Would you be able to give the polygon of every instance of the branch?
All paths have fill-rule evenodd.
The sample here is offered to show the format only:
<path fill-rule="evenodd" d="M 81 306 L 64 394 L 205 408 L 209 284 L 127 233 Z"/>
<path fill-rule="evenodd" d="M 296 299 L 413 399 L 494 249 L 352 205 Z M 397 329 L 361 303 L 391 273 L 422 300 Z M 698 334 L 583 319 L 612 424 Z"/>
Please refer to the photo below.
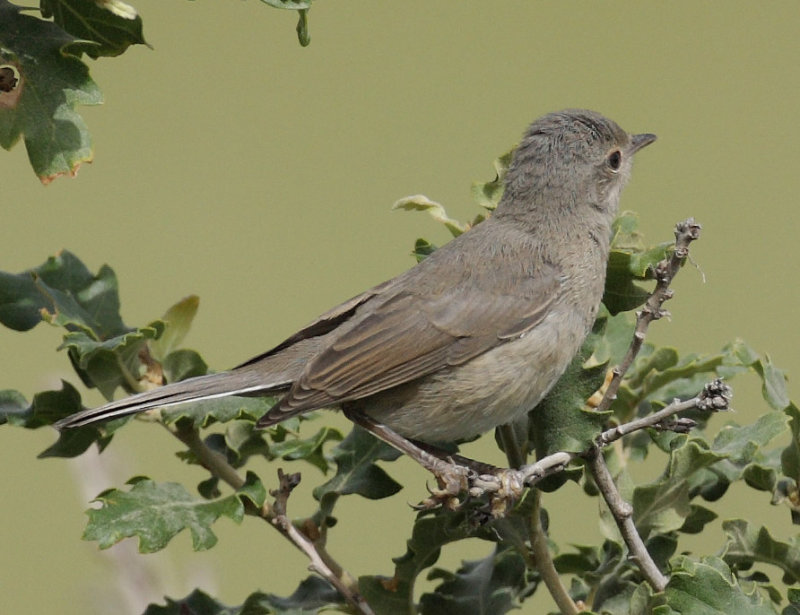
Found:
<path fill-rule="evenodd" d="M 340 574 L 336 574 L 329 566 L 326 560 L 311 540 L 296 528 L 286 514 L 288 498 L 292 490 L 300 483 L 300 473 L 286 475 L 280 468 L 278 472 L 279 482 L 279 490 L 270 490 L 270 494 L 276 499 L 272 507 L 273 515 L 269 521 L 275 527 L 309 558 L 311 563 L 309 568 L 330 582 L 351 605 L 360 613 L 367 615 L 375 615 L 371 608 L 357 591 L 344 583 Z"/>
<path fill-rule="evenodd" d="M 656 592 L 664 591 L 668 581 L 658 568 L 648 552 L 641 537 L 636 528 L 632 518 L 633 510 L 632 506 L 623 500 L 605 463 L 600 446 L 593 446 L 585 457 L 596 483 L 606 502 L 616 522 L 624 541 L 628 547 L 631 559 L 636 563 L 645 578 Z"/>
<path fill-rule="evenodd" d="M 644 341 L 650 323 L 668 314 L 662 304 L 673 296 L 670 284 L 688 256 L 690 243 L 699 238 L 701 227 L 692 217 L 677 224 L 675 230 L 675 249 L 670 257 L 659 262 L 655 267 L 656 287 L 641 310 L 637 314 L 637 320 L 633 338 L 626 354 L 619 366 L 614 368 L 612 378 L 596 411 L 601 412 L 608 410 L 615 399 L 624 376 L 633 363 Z M 590 470 L 615 520 L 632 558 L 655 591 L 663 591 L 669 581 L 660 571 L 648 552 L 632 520 L 633 508 L 623 500 L 606 465 L 601 449 L 601 439 L 596 443 L 585 455 Z M 636 429 L 635 420 L 624 429 L 617 428 L 605 439 L 606 443 Z M 722 389 L 721 404 L 727 407 L 727 402 L 730 397 L 730 389 L 720 381 L 714 381 L 715 389 Z M 659 424 L 667 417 L 683 409 L 680 403 L 673 402 L 669 415 L 662 410 L 654 425 Z M 706 401 L 707 386 L 701 394 L 695 397 L 689 407 L 697 407 Z M 641 423 L 641 428 L 648 425 L 646 421 Z"/>
<path fill-rule="evenodd" d="M 719 378 L 705 384 L 703 391 L 693 398 L 684 401 L 676 400 L 656 413 L 608 429 L 600 434 L 595 440 L 596 446 L 602 448 L 630 433 L 652 427 L 685 433 L 694 426 L 694 421 L 687 419 L 679 419 L 669 422 L 670 418 L 678 413 L 693 409 L 721 411 L 728 409 L 732 395 L 730 387 Z M 593 449 L 583 452 L 572 452 L 560 451 L 546 456 L 517 470 L 507 470 L 503 472 L 513 474 L 513 481 L 526 486 L 533 486 L 544 478 L 562 472 L 570 462 L 590 454 Z M 477 498 L 485 493 L 499 493 L 503 488 L 503 480 L 498 474 L 481 474 L 471 481 L 470 495 Z"/>
<path fill-rule="evenodd" d="M 300 481 L 300 473 L 286 475 L 279 469 L 279 490 L 270 492 L 276 499 L 274 505 L 266 501 L 260 509 L 250 504 L 245 504 L 251 514 L 255 514 L 266 521 L 305 554 L 311 561 L 310 569 L 326 579 L 358 613 L 365 615 L 375 614 L 357 590 L 356 582 L 326 551 L 297 529 L 286 516 L 286 505 L 291 491 Z M 208 447 L 202 440 L 196 428 L 181 425 L 171 428 L 165 425 L 169 431 L 189 448 L 210 473 L 237 491 L 246 483 L 233 466 L 228 463 L 224 456 Z"/>
<path fill-rule="evenodd" d="M 612 378 L 596 411 L 601 412 L 607 411 L 615 399 L 624 376 L 633 363 L 644 341 L 650 323 L 669 314 L 663 307 L 663 303 L 673 297 L 673 292 L 669 287 L 673 279 L 685 261 L 688 256 L 690 243 L 699 238 L 701 227 L 692 217 L 675 225 L 675 234 L 676 239 L 674 251 L 670 257 L 659 262 L 655 267 L 656 287 L 638 314 L 633 339 L 624 358 L 618 366 L 614 368 Z"/>

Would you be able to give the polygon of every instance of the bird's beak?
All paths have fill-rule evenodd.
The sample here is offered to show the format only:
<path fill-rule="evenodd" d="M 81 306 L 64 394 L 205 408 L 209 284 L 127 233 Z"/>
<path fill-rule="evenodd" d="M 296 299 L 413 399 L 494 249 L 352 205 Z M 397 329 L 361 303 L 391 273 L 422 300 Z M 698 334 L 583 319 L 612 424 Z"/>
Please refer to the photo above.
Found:
<path fill-rule="evenodd" d="M 630 153 L 634 153 L 646 146 L 654 142 L 657 138 L 655 134 L 646 133 L 642 134 L 631 135 L 631 149 Z"/>

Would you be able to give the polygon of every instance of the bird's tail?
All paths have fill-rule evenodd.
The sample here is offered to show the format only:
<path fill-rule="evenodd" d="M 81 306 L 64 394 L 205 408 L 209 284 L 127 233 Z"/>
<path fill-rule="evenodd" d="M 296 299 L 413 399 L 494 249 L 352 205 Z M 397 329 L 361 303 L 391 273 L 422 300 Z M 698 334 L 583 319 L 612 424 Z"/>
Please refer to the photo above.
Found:
<path fill-rule="evenodd" d="M 160 407 L 235 395 L 252 395 L 276 390 L 282 383 L 265 383 L 263 376 L 258 374 L 256 370 L 240 369 L 205 375 L 170 384 L 109 403 L 99 407 L 85 410 L 64 418 L 53 425 L 58 429 L 73 428 L 129 415 Z"/>

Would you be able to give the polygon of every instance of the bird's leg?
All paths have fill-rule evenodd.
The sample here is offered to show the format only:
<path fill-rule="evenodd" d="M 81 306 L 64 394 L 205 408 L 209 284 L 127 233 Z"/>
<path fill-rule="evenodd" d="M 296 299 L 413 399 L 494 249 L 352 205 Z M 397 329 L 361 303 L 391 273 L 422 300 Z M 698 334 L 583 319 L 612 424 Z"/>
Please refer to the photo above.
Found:
<path fill-rule="evenodd" d="M 470 486 L 470 479 L 478 475 L 476 471 L 453 460 L 452 456 L 446 459 L 442 458 L 400 435 L 386 426 L 359 412 L 353 411 L 344 411 L 347 418 L 359 425 L 380 439 L 416 461 L 423 467 L 433 474 L 439 485 L 438 489 L 429 489 L 431 497 L 426 499 L 419 507 L 427 509 L 442 505 L 455 510 L 460 504 L 459 495 L 468 491 Z M 442 451 L 437 452 L 447 454 Z"/>
<path fill-rule="evenodd" d="M 410 440 L 414 445 L 444 461 L 450 460 L 458 465 L 464 466 L 481 475 L 496 475 L 504 471 L 502 468 L 476 460 L 457 454 L 451 453 L 445 449 L 416 440 Z"/>

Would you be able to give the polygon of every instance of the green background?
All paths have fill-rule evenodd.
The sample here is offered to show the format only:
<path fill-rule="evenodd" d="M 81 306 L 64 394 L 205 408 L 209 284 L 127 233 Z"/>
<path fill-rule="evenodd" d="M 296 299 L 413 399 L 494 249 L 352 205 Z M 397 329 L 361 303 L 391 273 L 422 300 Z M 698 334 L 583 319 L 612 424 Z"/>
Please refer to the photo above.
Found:
<path fill-rule="evenodd" d="M 793 374 L 800 373 L 797 339 L 798 193 L 800 189 L 800 6 L 795 2 L 660 3 L 418 2 L 318 2 L 310 12 L 311 47 L 300 48 L 294 32 L 296 13 L 272 10 L 259 2 L 173 2 L 137 1 L 151 49 L 136 47 L 119 58 L 90 63 L 93 76 L 105 93 L 105 106 L 81 109 L 94 136 L 96 160 L 73 179 L 59 179 L 44 189 L 29 168 L 22 144 L 1 156 L 0 270 L 15 272 L 37 265 L 62 247 L 72 250 L 94 270 L 106 262 L 118 272 L 125 321 L 144 325 L 190 292 L 201 296 L 201 309 L 187 344 L 199 350 L 214 369 L 224 369 L 266 349 L 332 305 L 411 266 L 412 241 L 421 235 L 441 244 L 447 232 L 425 215 L 389 211 L 396 198 L 423 192 L 461 220 L 478 213 L 468 194 L 471 181 L 493 179 L 491 160 L 514 144 L 530 120 L 563 107 L 588 107 L 605 113 L 631 132 L 655 132 L 660 141 L 639 155 L 622 207 L 638 211 L 647 240 L 669 240 L 674 222 L 694 215 L 704 226 L 703 236 L 675 286 L 671 320 L 654 324 L 651 338 L 686 351 L 711 352 L 738 335 Z M 103 553 L 80 540 L 88 499 L 136 474 L 194 484 L 203 474 L 174 460 L 178 442 L 150 424 L 124 430 L 100 462 L 35 459 L 56 437 L 49 431 L 0 430 L 0 613 L 136 613 L 165 594 L 180 598 L 197 585 L 229 603 L 240 603 L 254 588 L 286 593 L 305 573 L 305 559 L 263 523 L 248 518 L 243 529 L 224 519 L 216 527 L 221 542 L 211 551 L 193 555 L 187 536 L 180 536 L 164 553 L 137 557 L 132 540 Z M 389 557 L 400 555 L 414 514 L 405 504 L 424 498 L 425 473 L 405 459 L 389 468 L 407 487 L 389 501 L 343 501 L 330 549 L 353 574 L 393 571 Z M 0 328 L 0 388 L 17 388 L 28 397 L 67 378 L 77 384 L 64 353 L 56 353 L 60 332 L 43 325 L 24 335 Z M 597 539 L 595 504 L 569 485 L 545 499 L 556 538 L 577 542 Z M 751 421 L 762 408 L 754 380 L 736 383 L 736 421 Z M 722 515 L 746 517 L 756 505 L 763 523 L 768 496 L 741 496 Z M 310 510 L 308 490 L 319 480 L 310 468 L 289 510 L 299 517 Z M 487 553 L 487 545 L 476 543 L 444 552 L 444 565 Z M 785 510 L 767 510 L 783 524 L 778 539 L 793 535 Z M 545 595 L 523 611 L 536 614 L 553 605 Z M 475 453 L 491 458 L 491 437 Z M 275 469 L 257 468 L 267 482 Z M 101 401 L 91 392 L 87 405 Z"/>

